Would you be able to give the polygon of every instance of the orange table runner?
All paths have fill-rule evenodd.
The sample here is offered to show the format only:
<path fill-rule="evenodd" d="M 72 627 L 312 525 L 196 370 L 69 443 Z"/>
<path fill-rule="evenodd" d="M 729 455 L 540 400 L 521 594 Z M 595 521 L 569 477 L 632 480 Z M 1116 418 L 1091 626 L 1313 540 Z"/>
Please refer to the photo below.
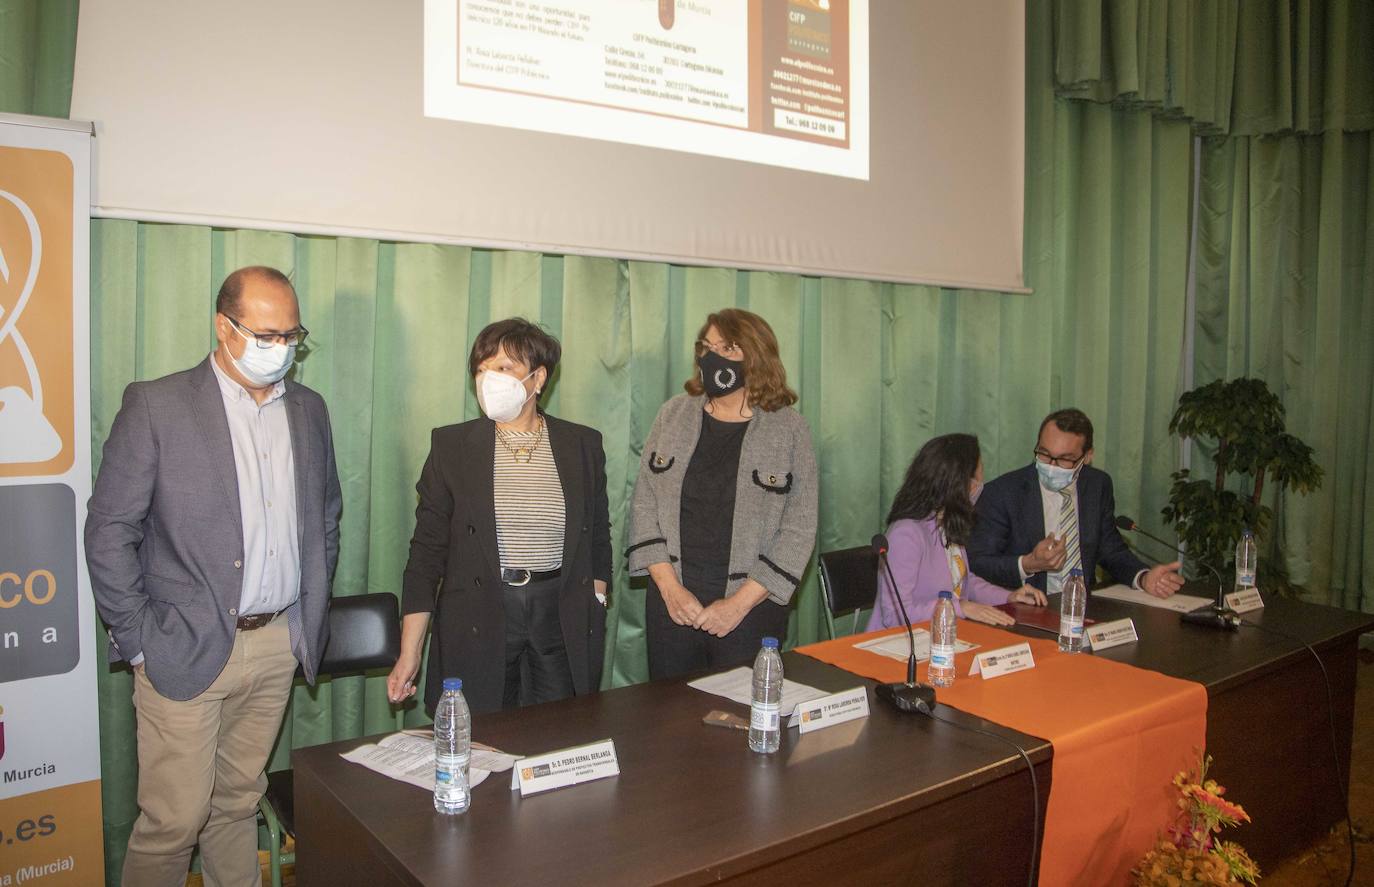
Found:
<path fill-rule="evenodd" d="M 1049 741 L 1053 744 L 1052 781 L 1042 843 L 1041 885 L 1125 884 L 1133 867 L 1172 822 L 1177 811 L 1171 780 L 1175 773 L 1194 764 L 1205 744 L 1207 695 L 1202 685 L 1085 654 L 1061 654 L 1055 641 L 1022 636 L 961 619 L 958 637 L 980 647 L 956 657 L 957 678 L 954 687 L 937 689 L 937 702 Z M 854 646 L 857 642 L 906 631 L 892 629 L 799 647 L 795 651 L 880 682 L 904 681 L 907 664 Z M 1024 642 L 1030 643 L 1036 665 L 1032 669 L 988 680 L 967 676 L 975 654 Z M 926 663 L 920 663 L 917 679 L 926 681 Z"/>

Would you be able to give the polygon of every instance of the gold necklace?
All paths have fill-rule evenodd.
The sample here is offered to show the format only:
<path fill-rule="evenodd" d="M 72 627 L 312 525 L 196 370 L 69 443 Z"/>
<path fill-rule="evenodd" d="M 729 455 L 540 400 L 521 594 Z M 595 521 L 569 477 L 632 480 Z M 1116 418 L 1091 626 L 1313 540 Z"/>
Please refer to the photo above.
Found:
<path fill-rule="evenodd" d="M 516 463 L 526 464 L 530 463 L 542 440 L 544 428 L 542 417 L 539 422 L 534 442 L 529 445 L 512 446 L 507 439 L 507 434 L 500 429 L 496 429 L 497 439 Z"/>

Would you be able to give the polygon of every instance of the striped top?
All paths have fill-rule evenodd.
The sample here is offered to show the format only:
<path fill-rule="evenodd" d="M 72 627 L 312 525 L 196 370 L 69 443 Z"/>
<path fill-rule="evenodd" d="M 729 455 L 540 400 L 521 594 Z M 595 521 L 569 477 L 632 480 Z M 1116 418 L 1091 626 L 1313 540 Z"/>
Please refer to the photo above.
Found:
<path fill-rule="evenodd" d="M 534 432 L 498 431 L 494 455 L 494 492 L 495 518 L 501 568 L 546 571 L 561 568 L 565 535 L 565 498 L 546 429 Z M 512 455 L 511 449 L 534 446 L 538 440 L 530 462 L 517 461 Z"/>

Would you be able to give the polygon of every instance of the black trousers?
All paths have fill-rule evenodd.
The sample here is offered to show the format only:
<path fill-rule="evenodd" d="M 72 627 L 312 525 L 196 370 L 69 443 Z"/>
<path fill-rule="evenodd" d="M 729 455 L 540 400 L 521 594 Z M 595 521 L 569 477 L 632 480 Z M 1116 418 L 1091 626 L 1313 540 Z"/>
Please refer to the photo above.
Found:
<path fill-rule="evenodd" d="M 731 633 L 722 638 L 715 637 L 704 631 L 672 622 L 657 585 L 651 579 L 647 587 L 645 628 L 650 680 L 675 678 L 694 673 L 725 669 L 752 664 L 764 636 L 775 636 L 781 642 L 785 636 L 788 618 L 786 607 L 768 599 L 755 606 Z M 684 574 L 684 584 L 704 606 L 725 597 L 725 582 L 704 582 Z"/>
<path fill-rule="evenodd" d="M 516 586 L 504 585 L 502 590 L 505 619 L 505 672 L 503 708 L 508 709 L 564 699 L 574 695 L 574 685 L 559 614 L 559 594 L 563 584 L 562 577 Z"/>

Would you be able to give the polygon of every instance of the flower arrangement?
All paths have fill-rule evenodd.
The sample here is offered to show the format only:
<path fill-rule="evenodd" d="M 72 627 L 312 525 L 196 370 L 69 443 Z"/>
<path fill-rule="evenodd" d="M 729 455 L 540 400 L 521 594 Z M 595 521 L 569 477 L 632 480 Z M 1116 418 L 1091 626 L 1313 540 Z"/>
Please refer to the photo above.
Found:
<path fill-rule="evenodd" d="M 1142 860 L 1133 872 L 1135 884 L 1144 887 L 1175 887 L 1184 884 L 1255 884 L 1260 874 L 1258 866 L 1238 844 L 1214 838 L 1224 828 L 1251 821 L 1241 806 L 1224 798 L 1225 788 L 1205 776 L 1213 758 L 1204 755 L 1195 772 L 1181 771 L 1173 778 L 1172 784 L 1178 792 L 1179 816 L 1167 835 Z"/>

